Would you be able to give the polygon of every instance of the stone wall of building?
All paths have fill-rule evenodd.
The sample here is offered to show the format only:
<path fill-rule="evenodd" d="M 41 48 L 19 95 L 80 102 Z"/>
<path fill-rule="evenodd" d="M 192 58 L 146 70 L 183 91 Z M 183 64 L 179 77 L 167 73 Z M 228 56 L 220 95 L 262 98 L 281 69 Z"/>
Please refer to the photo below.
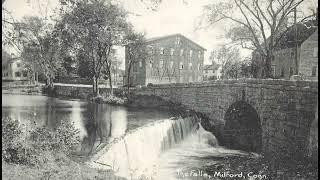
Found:
<path fill-rule="evenodd" d="M 186 108 L 202 114 L 208 119 L 204 124 L 204 128 L 217 135 L 222 133 L 223 138 L 223 128 L 226 123 L 225 118 L 227 110 L 236 102 L 242 101 L 250 105 L 258 114 L 262 130 L 262 151 L 268 154 L 288 154 L 295 157 L 306 155 L 311 126 L 315 118 L 318 93 L 318 86 L 316 82 L 301 81 L 267 80 L 243 79 L 245 80 L 227 80 L 204 83 L 174 84 L 158 85 L 151 87 L 145 87 L 135 91 L 134 95 L 155 96 L 161 97 L 163 100 L 177 104 L 181 104 Z"/>
<path fill-rule="evenodd" d="M 273 77 L 282 79 L 286 79 L 289 80 L 292 75 L 296 74 L 296 69 L 297 67 L 296 62 L 295 55 L 297 52 L 298 60 L 297 60 L 299 63 L 300 48 L 299 46 L 296 53 L 296 48 L 289 48 L 278 50 L 276 50 L 273 54 L 274 57 L 271 63 L 272 67 L 273 69 L 274 67 L 274 75 Z"/>
<path fill-rule="evenodd" d="M 301 45 L 300 62 L 299 72 L 302 74 L 303 74 L 306 79 L 314 80 L 318 80 L 318 30 L 315 32 Z M 313 70 L 314 72 L 314 74 L 312 74 L 312 72 Z"/>
<path fill-rule="evenodd" d="M 155 41 L 147 42 L 148 50 L 149 54 L 147 60 L 135 63 L 131 69 L 131 80 L 133 85 L 146 85 L 150 83 L 155 84 L 171 83 L 182 82 L 197 82 L 202 81 L 202 75 L 204 56 L 204 49 L 199 47 L 183 36 L 178 34 L 167 38 L 162 38 Z M 126 67 L 128 63 L 128 58 L 126 54 Z M 179 38 L 179 43 L 177 43 L 177 38 Z M 191 49 L 192 50 L 191 57 L 190 54 Z M 126 71 L 127 73 L 127 66 Z"/>

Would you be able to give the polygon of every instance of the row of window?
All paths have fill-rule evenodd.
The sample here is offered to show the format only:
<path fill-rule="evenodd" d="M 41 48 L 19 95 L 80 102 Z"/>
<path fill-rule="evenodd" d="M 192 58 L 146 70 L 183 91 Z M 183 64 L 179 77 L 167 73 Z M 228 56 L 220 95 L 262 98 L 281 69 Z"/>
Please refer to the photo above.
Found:
<path fill-rule="evenodd" d="M 271 61 L 275 60 L 275 56 L 276 56 L 280 57 L 281 55 L 285 57 L 287 57 L 288 52 L 285 51 L 281 53 L 275 53 L 275 55 L 273 55 L 271 59 L 273 60 Z M 312 56 L 314 57 L 318 57 L 318 48 L 316 47 L 313 48 L 313 52 Z M 290 57 L 293 58 L 295 54 L 294 52 L 290 52 Z M 261 55 L 260 59 L 263 60 L 263 58 Z"/>
<path fill-rule="evenodd" d="M 173 81 L 177 80 L 174 78 L 177 76 L 167 77 L 161 77 L 161 80 L 157 74 L 154 75 L 150 77 L 148 77 L 149 81 L 151 79 L 162 81 Z M 187 78 L 189 82 L 197 81 L 201 81 L 202 80 L 202 76 L 194 76 L 190 75 L 192 76 L 180 76 L 180 81 L 181 83 L 184 79 L 185 77 L 185 81 Z M 133 79 L 136 80 L 137 80 L 137 75 L 133 75 Z"/>
<path fill-rule="evenodd" d="M 161 60 L 159 62 L 159 68 L 162 69 L 164 68 L 164 62 L 165 61 Z M 193 68 L 193 64 L 190 62 L 189 62 L 187 67 L 186 69 L 192 70 Z M 184 63 L 182 62 L 179 63 L 179 68 L 180 70 L 184 69 Z M 170 61 L 169 65 L 170 69 L 173 69 L 174 62 L 172 61 Z M 201 64 L 199 64 L 198 63 L 197 70 L 200 70 L 201 68 Z M 154 68 L 153 67 L 152 61 L 148 62 L 150 63 L 150 68 Z"/>
<path fill-rule="evenodd" d="M 204 71 L 206 74 L 210 72 L 211 71 L 213 72 L 211 73 L 215 73 L 215 70 L 205 70 Z"/>
<path fill-rule="evenodd" d="M 172 48 L 168 49 L 169 51 L 169 55 L 172 56 L 175 54 L 176 49 Z M 160 55 L 164 55 L 166 54 L 165 51 L 166 49 L 162 47 L 160 47 L 159 55 L 160 53 Z M 183 56 L 185 52 L 184 49 L 180 49 L 179 56 Z M 194 53 L 194 51 L 193 50 L 189 50 L 189 57 L 192 57 Z M 150 47 L 149 55 L 150 54 L 154 54 L 154 50 L 153 47 Z M 198 58 L 201 58 L 202 52 L 200 51 L 198 51 Z"/>
<path fill-rule="evenodd" d="M 24 73 L 19 72 L 15 72 L 13 77 L 27 77 L 27 72 L 22 72 Z M 1 74 L 4 76 L 2 77 L 8 77 L 9 76 L 8 72 L 6 73 Z"/>
<path fill-rule="evenodd" d="M 317 68 L 316 66 L 313 66 L 311 72 L 311 76 L 314 77 L 316 76 Z M 276 75 L 276 66 L 274 65 L 271 66 L 272 73 L 275 78 Z M 285 75 L 285 69 L 283 66 L 280 70 L 280 77 L 284 77 Z M 289 70 L 289 76 L 290 78 L 293 74 L 294 76 L 294 70 L 296 70 L 292 67 L 290 67 Z"/>
<path fill-rule="evenodd" d="M 16 65 L 18 68 L 21 67 L 21 63 L 17 63 Z M 7 65 L 1 67 L 3 68 L 1 69 L 6 70 L 7 69 Z M 11 69 L 12 65 L 11 62 L 10 64 L 8 64 Z"/>

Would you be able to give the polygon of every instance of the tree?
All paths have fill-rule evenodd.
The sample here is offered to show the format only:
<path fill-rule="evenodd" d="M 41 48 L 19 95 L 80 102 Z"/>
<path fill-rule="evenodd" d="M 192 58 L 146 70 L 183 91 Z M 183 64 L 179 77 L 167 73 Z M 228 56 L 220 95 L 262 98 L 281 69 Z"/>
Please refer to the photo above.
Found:
<path fill-rule="evenodd" d="M 99 79 L 101 76 L 102 67 L 105 67 L 110 82 L 112 82 L 111 73 L 111 60 L 110 55 L 113 46 L 120 44 L 123 34 L 128 25 L 126 18 L 126 12 L 118 6 L 111 4 L 111 2 L 103 0 L 86 0 L 82 1 L 78 0 L 60 0 L 62 7 L 61 11 L 63 12 L 61 21 L 58 25 L 60 30 L 60 34 L 64 40 L 66 46 L 67 46 L 76 54 L 82 54 L 85 60 L 90 66 L 90 71 L 93 88 L 93 95 L 99 95 Z M 112 83 L 110 83 L 111 92 L 112 94 Z"/>
<path fill-rule="evenodd" d="M 53 27 L 51 24 L 47 24 L 44 20 L 39 17 L 29 16 L 31 17 L 24 17 L 22 22 L 15 24 L 15 29 L 19 35 L 19 38 L 15 39 L 23 46 L 21 56 L 29 67 L 33 72 L 38 72 L 43 73 L 46 79 L 46 85 L 52 85 L 54 79 L 58 69 L 61 67 L 61 64 L 59 40 L 53 33 Z"/>
<path fill-rule="evenodd" d="M 253 71 L 252 62 L 251 58 L 247 58 L 249 57 L 245 58 L 242 62 L 241 60 L 240 69 L 240 77 L 249 78 L 253 77 Z"/>
<path fill-rule="evenodd" d="M 268 78 L 271 74 L 271 60 L 274 49 L 278 43 L 286 21 L 290 13 L 294 12 L 296 9 L 304 0 L 229 0 L 215 4 L 207 5 L 205 8 L 208 22 L 213 24 L 223 20 L 229 20 L 234 23 L 234 25 L 229 32 L 229 37 L 234 41 L 239 43 L 244 48 L 258 51 L 263 58 L 264 62 L 263 77 Z"/>
<path fill-rule="evenodd" d="M 62 67 L 63 65 L 63 67 L 66 71 L 66 75 L 70 75 L 70 73 L 73 73 L 75 69 L 74 64 L 75 63 L 74 59 L 70 56 L 67 56 L 63 58 Z"/>
<path fill-rule="evenodd" d="M 137 66 L 140 62 L 142 63 L 146 61 L 148 55 L 147 48 L 145 42 L 145 35 L 142 33 L 137 33 L 135 32 L 131 29 L 129 29 L 124 39 L 126 43 L 125 47 L 126 55 L 126 68 L 127 88 L 127 92 L 129 96 L 131 82 L 130 77 L 133 66 Z"/>
<path fill-rule="evenodd" d="M 221 67 L 222 78 L 226 78 L 224 79 L 231 78 L 238 78 L 239 73 L 240 69 L 240 61 L 241 59 L 239 49 L 235 47 L 229 47 L 225 45 L 224 45 L 215 51 L 212 51 L 211 54 L 210 59 L 214 60 L 216 60 L 212 62 L 217 62 Z"/>

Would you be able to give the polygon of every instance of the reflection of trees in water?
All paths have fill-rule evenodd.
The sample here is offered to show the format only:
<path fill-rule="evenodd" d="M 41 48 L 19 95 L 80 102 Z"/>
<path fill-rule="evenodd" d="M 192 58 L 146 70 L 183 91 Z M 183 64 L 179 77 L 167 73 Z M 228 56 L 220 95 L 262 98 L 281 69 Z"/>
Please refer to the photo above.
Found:
<path fill-rule="evenodd" d="M 95 146 L 96 143 L 100 140 L 99 144 L 100 143 L 108 142 L 107 141 L 111 134 L 111 109 L 105 105 L 93 103 L 89 103 L 87 109 L 84 113 L 84 115 L 86 118 L 85 127 L 87 132 L 87 136 L 83 138 L 81 151 L 84 153 L 88 153 L 90 154 L 93 150 Z"/>
<path fill-rule="evenodd" d="M 46 116 L 45 121 L 45 126 L 48 128 L 52 129 L 56 127 L 57 125 L 57 123 L 60 123 L 61 119 L 62 118 L 57 118 L 56 107 L 55 107 L 57 103 L 56 100 L 56 98 L 53 98 L 49 97 L 46 102 L 45 111 Z M 58 120 L 59 122 L 57 122 Z"/>

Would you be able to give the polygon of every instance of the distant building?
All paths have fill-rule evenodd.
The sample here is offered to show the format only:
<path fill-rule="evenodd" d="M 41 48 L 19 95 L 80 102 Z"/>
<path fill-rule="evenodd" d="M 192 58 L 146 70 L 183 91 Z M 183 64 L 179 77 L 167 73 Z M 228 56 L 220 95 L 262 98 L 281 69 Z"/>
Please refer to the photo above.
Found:
<path fill-rule="evenodd" d="M 300 56 L 299 73 L 303 75 L 306 79 L 314 80 L 318 80 L 318 28 L 308 39 L 301 44 L 300 51 Z"/>
<path fill-rule="evenodd" d="M 2 58 L 3 56 L 2 63 L 2 80 L 5 81 L 25 81 L 29 80 L 28 76 L 28 72 L 25 69 L 25 67 L 21 59 L 19 58 L 15 58 L 7 54 L 3 54 L 5 53 L 3 51 Z"/>
<path fill-rule="evenodd" d="M 210 64 L 212 65 L 205 65 L 203 69 L 203 81 L 216 80 L 222 79 L 221 78 L 221 68 L 222 70 L 221 66 L 215 63 Z"/>
<path fill-rule="evenodd" d="M 288 79 L 297 72 L 302 74 L 306 74 L 305 78 L 310 79 L 314 79 L 317 75 L 312 75 L 312 71 L 318 70 L 317 61 L 318 56 L 313 56 L 317 53 L 318 45 L 318 40 L 317 32 L 318 25 L 313 19 L 302 24 L 298 24 L 294 26 L 289 27 L 288 31 L 287 31 L 282 34 L 278 44 L 273 51 L 273 55 L 271 61 L 272 77 L 278 79 Z M 252 61 L 256 68 L 256 72 L 255 77 L 260 78 L 262 74 L 262 69 L 264 65 L 264 59 L 257 50 L 252 52 Z M 295 29 L 297 29 L 297 43 L 295 40 Z"/>
<path fill-rule="evenodd" d="M 142 61 L 135 63 L 131 69 L 130 76 L 130 82 L 132 86 L 141 85 L 146 85 L 150 83 L 154 84 L 173 83 L 179 83 L 198 82 L 202 81 L 203 72 L 204 52 L 206 49 L 182 35 L 180 34 L 175 34 L 156 38 L 148 39 L 146 43 L 149 52 L 149 56 L 146 61 Z M 125 74 L 127 74 L 128 68 L 128 60 L 126 54 L 125 59 Z M 124 80 L 125 84 L 128 81 Z M 127 55 L 127 50 L 125 50 L 125 51 Z"/>

